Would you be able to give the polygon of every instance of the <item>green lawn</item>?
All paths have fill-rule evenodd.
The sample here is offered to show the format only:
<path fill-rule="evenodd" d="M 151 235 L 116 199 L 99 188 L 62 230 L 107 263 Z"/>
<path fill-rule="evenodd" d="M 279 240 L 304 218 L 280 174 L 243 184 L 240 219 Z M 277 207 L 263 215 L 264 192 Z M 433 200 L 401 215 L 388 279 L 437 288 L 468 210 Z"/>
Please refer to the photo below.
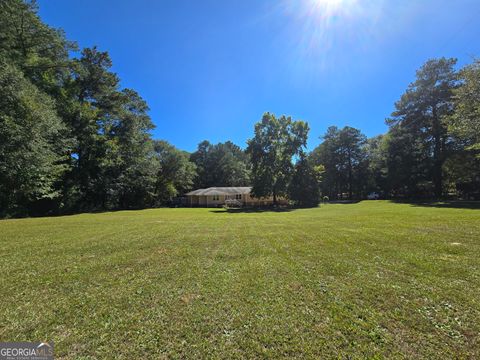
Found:
<path fill-rule="evenodd" d="M 55 341 L 57 358 L 269 358 L 288 357 L 311 358 L 480 358 L 480 210 L 421 206 L 372 201 L 355 204 L 329 204 L 319 208 L 279 212 L 257 212 L 229 213 L 221 209 L 161 209 L 0 221 L 0 341 Z"/>

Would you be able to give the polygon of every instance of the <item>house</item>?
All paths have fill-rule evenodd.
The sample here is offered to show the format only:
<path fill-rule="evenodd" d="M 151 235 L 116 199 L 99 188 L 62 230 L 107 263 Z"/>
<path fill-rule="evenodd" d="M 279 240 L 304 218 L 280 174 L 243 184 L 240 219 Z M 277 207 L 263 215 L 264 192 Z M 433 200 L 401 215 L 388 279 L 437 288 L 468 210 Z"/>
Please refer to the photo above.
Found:
<path fill-rule="evenodd" d="M 273 197 L 257 199 L 251 196 L 251 187 L 212 187 L 205 189 L 200 189 L 192 191 L 186 194 L 188 206 L 213 207 L 224 206 L 228 200 L 236 200 L 244 206 L 264 206 L 273 204 Z M 284 199 L 278 199 L 276 203 L 285 203 Z"/>

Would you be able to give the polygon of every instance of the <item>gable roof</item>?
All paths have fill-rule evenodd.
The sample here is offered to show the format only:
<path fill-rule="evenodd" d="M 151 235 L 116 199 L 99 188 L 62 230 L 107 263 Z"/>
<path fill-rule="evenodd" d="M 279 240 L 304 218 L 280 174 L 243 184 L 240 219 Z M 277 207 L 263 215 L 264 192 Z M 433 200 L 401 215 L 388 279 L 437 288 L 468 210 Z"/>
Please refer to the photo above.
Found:
<path fill-rule="evenodd" d="M 245 194 L 249 194 L 251 191 L 251 187 L 212 187 L 205 189 L 201 189 L 195 190 L 185 194 L 185 195 L 190 196 L 195 196 L 218 195 L 226 195 Z"/>

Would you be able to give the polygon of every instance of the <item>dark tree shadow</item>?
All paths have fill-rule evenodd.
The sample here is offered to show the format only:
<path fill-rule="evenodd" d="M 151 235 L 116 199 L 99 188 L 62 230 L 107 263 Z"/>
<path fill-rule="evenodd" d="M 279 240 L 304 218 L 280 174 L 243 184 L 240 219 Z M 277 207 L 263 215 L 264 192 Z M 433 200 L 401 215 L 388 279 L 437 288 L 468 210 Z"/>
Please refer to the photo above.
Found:
<path fill-rule="evenodd" d="M 443 201 L 431 201 L 399 200 L 390 200 L 394 203 L 403 204 L 408 204 L 415 207 L 427 207 L 444 208 L 448 208 L 467 209 L 480 210 L 480 201 L 469 201 L 455 200 L 447 201 L 449 200 Z"/>
<path fill-rule="evenodd" d="M 333 200 L 331 201 L 325 202 L 328 204 L 343 204 L 347 205 L 352 204 L 356 204 L 364 200 Z"/>
<path fill-rule="evenodd" d="M 214 209 L 210 210 L 210 212 L 215 213 L 254 213 L 275 212 L 290 212 L 295 210 L 298 208 L 286 207 L 276 207 L 278 208 L 270 207 L 253 207 L 251 208 L 230 208 Z"/>

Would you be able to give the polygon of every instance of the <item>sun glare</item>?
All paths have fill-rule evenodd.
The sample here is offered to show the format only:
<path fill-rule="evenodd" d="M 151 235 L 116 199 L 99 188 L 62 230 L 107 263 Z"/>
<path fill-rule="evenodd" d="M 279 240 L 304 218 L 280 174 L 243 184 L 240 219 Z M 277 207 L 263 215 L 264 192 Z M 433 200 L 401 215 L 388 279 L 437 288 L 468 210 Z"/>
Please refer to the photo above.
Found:
<path fill-rule="evenodd" d="M 341 10 L 344 6 L 353 5 L 347 3 L 352 3 L 355 1 L 349 0 L 308 0 L 311 2 L 312 6 L 319 8 L 317 9 L 332 11 L 336 11 Z"/>
<path fill-rule="evenodd" d="M 334 58 L 342 55 L 332 49 L 358 47 L 368 43 L 375 34 L 375 22 L 380 13 L 383 0 L 283 0 L 283 9 L 286 15 L 293 19 L 294 25 L 291 29 L 290 36 L 295 43 L 297 57 L 302 66 L 306 65 L 307 60 L 319 66 L 337 63 Z"/>
<path fill-rule="evenodd" d="M 304 5 L 305 9 L 309 14 L 311 16 L 316 17 L 324 21 L 328 21 L 333 19 L 336 17 L 342 17 L 349 16 L 355 13 L 357 6 L 357 0 L 304 0 Z"/>

